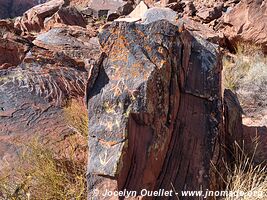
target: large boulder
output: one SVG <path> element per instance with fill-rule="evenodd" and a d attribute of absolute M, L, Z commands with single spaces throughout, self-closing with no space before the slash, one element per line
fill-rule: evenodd
<path fill-rule="evenodd" d="M 143 25 L 135 23 L 115 22 L 100 34 L 100 42 L 103 52 L 100 60 L 94 66 L 90 72 L 87 90 L 87 98 L 89 117 L 89 148 L 88 175 L 89 197 L 98 194 L 97 199 L 106 199 L 102 195 L 105 190 L 134 190 L 139 195 L 142 189 L 152 190 L 163 189 L 171 191 L 174 187 L 178 193 L 185 188 L 192 191 L 201 186 L 203 190 L 210 189 L 219 189 L 220 181 L 216 179 L 211 162 L 218 167 L 220 160 L 224 155 L 220 150 L 222 127 L 222 111 L 220 78 L 221 72 L 221 63 L 217 46 L 198 37 L 193 37 L 188 31 L 166 21 L 162 20 Z M 161 195 L 160 199 L 170 199 Z"/>
<path fill-rule="evenodd" d="M 11 68 L 4 70 L 0 70 L 0 123 L 0 166 L 3 167 L 7 164 L 12 167 L 17 159 L 17 153 L 20 148 L 18 141 L 29 141 L 39 137 L 46 143 L 48 148 L 53 148 L 57 151 L 64 146 L 66 149 L 68 144 L 67 140 L 71 138 L 79 141 L 83 139 L 70 125 L 65 118 L 64 107 L 68 101 L 76 99 L 82 98 L 84 90 L 84 83 L 86 80 L 86 70 L 75 68 L 74 63 L 63 63 L 60 56 L 52 52 L 34 47 L 29 52 L 21 63 L 15 68 Z M 80 143 L 83 148 L 86 144 Z M 82 103 L 78 104 L 82 107 Z"/>
<path fill-rule="evenodd" d="M 267 10 L 267 2 L 263 0 L 251 1 L 253 0 L 243 0 L 236 6 L 227 14 L 225 15 L 224 20 L 225 27 L 223 31 L 224 33 L 229 39 L 234 46 L 239 42 L 246 42 L 254 44 L 262 45 L 263 49 L 267 52 L 267 14 L 266 16 Z"/>

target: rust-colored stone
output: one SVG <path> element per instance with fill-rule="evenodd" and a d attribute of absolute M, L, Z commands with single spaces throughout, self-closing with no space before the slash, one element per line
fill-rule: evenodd
<path fill-rule="evenodd" d="M 111 190 L 118 189 L 136 190 L 138 194 L 142 189 L 156 190 L 160 189 L 172 190 L 172 185 L 179 192 L 185 188 L 193 190 L 197 188 L 214 189 L 219 187 L 221 181 L 216 180 L 211 164 L 211 160 L 216 167 L 223 155 L 220 146 L 222 130 L 222 114 L 220 83 L 221 66 L 220 57 L 216 46 L 198 37 L 193 37 L 186 29 L 179 33 L 179 27 L 171 24 L 166 21 L 158 21 L 145 25 L 121 22 L 112 24 L 108 29 L 103 31 L 100 36 L 100 43 L 104 52 L 102 58 L 94 68 L 93 78 L 89 78 L 89 87 L 87 91 L 89 114 L 89 145 L 90 149 L 88 166 L 89 200 L 95 187 L 103 193 L 106 187 Z M 100 195 L 97 199 L 105 199 Z M 164 196 L 157 199 L 165 199 Z"/>
<path fill-rule="evenodd" d="M 266 14 L 267 10 L 267 2 L 262 0 L 254 1 L 247 0 L 243 0 L 236 6 L 227 14 L 225 15 L 224 19 L 225 27 L 223 30 L 224 34 L 229 38 L 230 42 L 234 45 L 236 45 L 240 42 L 245 42 L 253 44 L 261 45 L 265 52 L 267 52 L 267 18 Z"/>

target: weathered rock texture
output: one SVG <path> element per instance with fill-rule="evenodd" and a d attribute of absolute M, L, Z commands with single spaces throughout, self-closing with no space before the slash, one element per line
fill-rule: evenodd
<path fill-rule="evenodd" d="M 36 6 L 24 13 L 22 17 L 16 18 L 15 26 L 19 29 L 20 29 L 24 32 L 30 32 L 32 31 L 37 32 L 41 31 L 44 27 L 44 22 L 46 18 L 50 17 L 58 11 L 60 7 L 64 6 L 66 4 L 65 0 L 52 0 L 48 2 L 47 3 Z"/>
<path fill-rule="evenodd" d="M 39 34 L 37 38 L 33 43 L 22 37 L 7 32 L 5 38 L 0 38 L 1 43 L 0 48 L 1 53 L 0 64 L 0 170 L 7 163 L 11 163 L 16 157 L 19 147 L 17 142 L 26 142 L 33 138 L 40 137 L 46 144 L 48 148 L 52 148 L 58 151 L 63 148 L 67 148 L 73 145 L 75 149 L 79 151 L 79 156 L 86 154 L 87 144 L 86 137 L 86 133 L 82 133 L 74 125 L 69 122 L 68 116 L 79 111 L 71 110 L 72 113 L 66 113 L 66 107 L 70 107 L 74 102 L 78 102 L 75 108 L 86 113 L 86 107 L 83 102 L 88 72 L 92 65 L 100 54 L 98 41 L 93 37 L 97 34 L 81 27 L 62 27 L 58 28 L 53 28 L 47 33 Z"/>
<path fill-rule="evenodd" d="M 227 89 L 224 92 L 224 99 L 223 97 L 224 103 L 224 113 L 225 141 L 226 149 L 227 150 L 232 162 L 235 156 L 234 149 L 238 147 L 238 146 L 242 148 L 244 140 L 244 134 L 242 121 L 242 117 L 243 111 L 241 107 L 237 97 L 231 90 Z"/>
<path fill-rule="evenodd" d="M 262 45 L 263 49 L 267 52 L 267 14 L 266 16 L 267 10 L 267 2 L 264 0 L 259 0 L 255 1 L 251 0 L 243 0 L 228 13 L 224 18 L 224 22 L 226 25 L 225 29 L 223 30 L 225 34 L 235 46 L 238 42 L 248 42 L 254 44 Z"/>
<path fill-rule="evenodd" d="M 9 67 L 18 65 L 24 58 L 31 45 L 30 42 L 18 36 L 8 33 L 10 34 L 5 35 L 5 37 L 1 38 L 0 39 L 0 51 L 1 55 L 0 60 L 0 69 L 8 68 Z M 23 43 L 19 42 L 22 41 L 23 41 Z"/>
<path fill-rule="evenodd" d="M 74 7 L 64 7 L 62 8 L 61 8 L 52 16 L 51 17 L 46 19 L 44 23 L 44 27 L 47 29 L 50 29 L 57 23 L 73 26 L 80 26 L 85 28 L 86 26 L 86 22 L 81 13 Z"/>
<path fill-rule="evenodd" d="M 105 188 L 111 189 L 126 189 L 139 191 L 144 188 L 151 190 L 155 190 L 159 188 L 171 190 L 173 185 L 177 191 L 187 188 L 188 190 L 202 187 L 204 189 L 214 189 L 219 187 L 219 183 L 214 175 L 211 160 L 216 167 L 223 155 L 220 151 L 220 142 L 222 130 L 222 110 L 220 84 L 221 62 L 216 46 L 198 37 L 194 37 L 186 30 L 182 30 L 166 21 L 157 21 L 147 25 L 122 22 L 113 23 L 109 28 L 100 34 L 100 41 L 103 51 L 102 58 L 91 71 L 88 84 L 87 94 L 89 113 L 89 153 L 88 176 L 89 190 L 96 188 L 103 192 Z"/>
<path fill-rule="evenodd" d="M 266 164 L 266 160 L 267 156 L 266 152 L 267 130 L 266 126 L 261 126 L 257 125 L 253 122 L 249 123 L 247 119 L 242 119 L 243 111 L 238 100 L 237 95 L 228 89 L 224 90 L 224 116 L 225 138 L 225 144 L 228 157 L 228 162 L 229 166 L 237 162 L 236 157 L 238 151 L 241 151 L 250 157 L 255 164 Z"/>

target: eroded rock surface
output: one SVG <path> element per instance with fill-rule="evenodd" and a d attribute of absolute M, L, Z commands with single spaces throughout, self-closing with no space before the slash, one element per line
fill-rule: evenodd
<path fill-rule="evenodd" d="M 7 32 L 4 38 L 0 38 L 1 42 L 0 48 L 2 57 L 0 59 L 0 164 L 1 168 L 7 163 L 12 163 L 16 158 L 19 147 L 18 143 L 22 141 L 26 142 L 33 138 L 40 137 L 47 147 L 58 151 L 63 148 L 74 148 L 79 152 L 79 156 L 84 158 L 87 150 L 86 133 L 82 133 L 79 129 L 70 123 L 68 117 L 72 114 L 79 118 L 82 111 L 86 114 L 86 106 L 84 106 L 84 94 L 88 73 L 93 64 L 100 54 L 99 44 L 94 32 L 81 27 L 62 27 L 53 28 L 47 33 L 39 34 L 37 38 L 33 43 L 23 37 Z M 71 110 L 66 112 L 66 108 L 72 107 L 74 101 L 76 103 L 74 108 L 79 111 Z"/>
<path fill-rule="evenodd" d="M 224 117 L 225 125 L 224 123 L 225 131 L 225 135 L 226 141 L 225 141 L 227 148 L 228 154 L 232 160 L 230 161 L 233 161 L 234 153 L 235 150 L 238 146 L 242 148 L 244 140 L 244 134 L 242 120 L 242 116 L 243 112 L 236 94 L 234 94 L 231 90 L 227 89 L 224 92 Z"/>
<path fill-rule="evenodd" d="M 44 28 L 48 30 L 52 28 L 51 27 L 55 26 L 55 24 L 60 23 L 58 24 L 63 24 L 71 26 L 80 26 L 84 28 L 86 28 L 86 22 L 81 13 L 74 7 L 62 7 L 64 8 L 60 8 L 54 15 L 49 18 L 45 19 L 44 24 Z"/>
<path fill-rule="evenodd" d="M 0 115 L 0 167 L 14 158 L 18 149 L 17 140 L 26 141 L 32 136 L 40 135 L 48 145 L 68 148 L 70 140 L 74 139 L 82 154 L 86 152 L 86 140 L 75 127 L 71 126 L 65 119 L 65 109 L 72 102 L 78 102 L 79 107 L 84 110 L 83 101 L 85 89 L 89 112 L 89 143 L 88 182 L 89 190 L 88 199 L 92 194 L 92 189 L 105 190 L 117 190 L 127 189 L 139 192 L 143 189 L 155 190 L 159 189 L 194 190 L 198 188 L 216 190 L 222 185 L 214 172 L 211 161 L 216 167 L 220 165 L 221 159 L 229 159 L 221 146 L 233 147 L 235 141 L 249 143 L 254 140 L 254 136 L 260 136 L 260 151 L 255 157 L 259 163 L 266 157 L 266 126 L 242 126 L 242 111 L 234 94 L 229 91 L 225 92 L 224 99 L 221 103 L 221 58 L 216 44 L 225 45 L 224 32 L 232 44 L 238 41 L 249 41 L 266 46 L 265 23 L 266 1 L 243 1 L 236 6 L 238 0 L 223 1 L 218 5 L 205 5 L 200 1 L 157 1 L 151 0 L 141 1 L 109 1 L 53 0 L 28 10 L 22 17 L 11 20 L 0 20 Z M 100 17 L 108 15 L 111 21 L 120 16 L 127 16 L 116 20 L 132 22 L 116 22 L 105 26 L 97 39 L 97 29 L 104 21 L 99 22 Z M 167 8 L 151 8 L 152 5 L 169 7 Z M 98 20 L 93 19 L 97 14 Z M 225 120 L 222 124 L 223 114 Z M 161 197 L 154 199 L 165 199 Z"/>
<path fill-rule="evenodd" d="M 224 32 L 231 42 L 235 45 L 239 42 L 246 42 L 254 44 L 262 45 L 263 49 L 267 52 L 267 18 L 266 14 L 267 10 L 267 2 L 263 0 L 253 1 L 247 0 L 242 1 L 229 12 L 224 18 L 224 22 L 226 25 Z"/>
<path fill-rule="evenodd" d="M 37 32 L 41 31 L 44 27 L 44 22 L 47 17 L 50 17 L 59 10 L 59 8 L 65 5 L 67 5 L 67 1 L 63 0 L 51 0 L 46 3 L 42 4 L 36 6 L 24 13 L 22 17 L 16 18 L 15 26 L 19 29 L 20 29 L 24 32 L 30 32 L 32 31 Z"/>
<path fill-rule="evenodd" d="M 89 189 L 96 188 L 102 192 L 106 189 L 125 189 L 139 191 L 143 189 L 155 190 L 160 188 L 171 190 L 173 184 L 177 191 L 187 188 L 192 190 L 199 187 L 206 188 L 218 188 L 219 184 L 214 177 L 210 163 L 211 159 L 216 166 L 223 156 L 218 145 L 222 128 L 220 79 L 221 67 L 220 57 L 216 46 L 198 37 L 194 37 L 186 30 L 180 30 L 178 26 L 173 25 L 166 21 L 159 21 L 144 25 L 122 22 L 114 23 L 100 34 L 100 42 L 103 51 L 102 58 L 94 67 L 89 78 L 87 94 L 89 113 L 89 143 L 90 149 L 88 167 L 88 177 Z"/>
<path fill-rule="evenodd" d="M 0 69 L 3 69 L 18 65 L 24 58 L 27 52 L 28 52 L 31 45 L 30 42 L 20 37 L 10 33 L 7 33 L 4 37 L 0 38 L 0 52 L 1 56 L 0 59 Z"/>

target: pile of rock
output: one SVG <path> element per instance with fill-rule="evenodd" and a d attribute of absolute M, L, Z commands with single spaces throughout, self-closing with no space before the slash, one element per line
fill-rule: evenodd
<path fill-rule="evenodd" d="M 78 101 L 82 107 L 85 93 L 89 112 L 89 142 L 90 148 L 88 168 L 89 196 L 95 186 L 101 191 L 107 189 L 111 190 L 124 189 L 139 191 L 144 188 L 150 190 L 164 189 L 169 190 L 174 187 L 181 191 L 186 186 L 188 190 L 203 187 L 207 189 L 219 189 L 223 183 L 212 170 L 211 161 L 218 169 L 222 163 L 222 159 L 229 160 L 232 156 L 221 146 L 225 145 L 231 149 L 234 142 L 246 138 L 246 134 L 255 130 L 242 126 L 242 110 L 234 94 L 227 90 L 222 96 L 221 85 L 221 74 L 222 68 L 220 46 L 231 50 L 239 41 L 259 44 L 266 50 L 266 12 L 267 6 L 266 1 L 233 0 L 217 2 L 208 6 L 198 1 L 181 0 L 177 1 L 133 1 L 111 0 L 107 1 L 51 0 L 46 3 L 38 5 L 13 20 L 0 20 L 0 97 L 0 163 L 13 158 L 17 147 L 13 141 L 18 137 L 25 139 L 39 133 L 47 139 L 49 144 L 65 146 L 70 135 L 81 144 L 86 146 L 87 141 L 80 137 L 79 132 L 68 124 L 64 118 L 64 109 L 71 101 Z"/>

